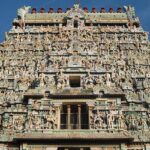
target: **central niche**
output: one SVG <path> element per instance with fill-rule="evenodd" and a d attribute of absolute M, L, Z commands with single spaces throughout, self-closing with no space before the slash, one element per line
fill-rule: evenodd
<path fill-rule="evenodd" d="M 81 86 L 81 82 L 80 79 L 81 81 L 80 76 L 71 76 L 70 75 L 69 80 L 70 87 L 75 88 L 77 88 Z"/>

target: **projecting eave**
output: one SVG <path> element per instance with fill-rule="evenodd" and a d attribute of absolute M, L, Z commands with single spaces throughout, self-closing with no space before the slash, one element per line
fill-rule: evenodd
<path fill-rule="evenodd" d="M 48 141 L 63 140 L 72 141 L 70 140 L 77 141 L 75 140 L 88 141 L 119 141 L 130 142 L 134 140 L 134 138 L 132 136 L 127 133 L 123 132 L 117 133 L 119 132 L 114 133 L 110 133 L 104 132 L 100 133 L 96 132 L 93 133 L 89 131 L 84 131 L 84 134 L 83 131 L 77 132 L 67 132 L 59 131 L 61 132 L 51 133 L 49 134 L 45 133 L 33 134 L 27 133 L 19 135 L 14 136 L 13 140 L 18 141 L 26 141 L 31 140 L 36 141 L 40 140 L 41 141 Z"/>

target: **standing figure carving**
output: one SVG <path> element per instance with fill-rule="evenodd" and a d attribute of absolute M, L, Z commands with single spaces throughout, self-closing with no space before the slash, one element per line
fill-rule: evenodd
<path fill-rule="evenodd" d="M 56 129 L 57 127 L 57 125 L 56 120 L 57 122 L 56 110 L 54 106 L 52 105 L 54 104 L 51 104 L 49 110 L 48 114 L 47 115 L 46 114 L 44 118 L 45 120 L 45 128 L 48 129 Z"/>
<path fill-rule="evenodd" d="M 114 127 L 114 119 L 115 121 L 114 115 L 112 111 L 110 111 L 107 115 L 107 123 L 108 129 L 113 129 Z"/>

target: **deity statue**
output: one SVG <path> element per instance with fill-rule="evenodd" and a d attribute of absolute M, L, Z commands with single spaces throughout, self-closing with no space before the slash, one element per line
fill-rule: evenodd
<path fill-rule="evenodd" d="M 28 117 L 28 123 L 27 121 L 28 125 L 27 125 L 29 130 L 38 129 L 42 128 L 41 127 L 41 119 L 39 115 L 38 117 L 38 113 L 34 111 L 30 113 Z"/>
<path fill-rule="evenodd" d="M 5 116 L 3 116 L 3 125 L 2 123 L 3 128 L 8 130 L 13 128 L 13 116 L 9 114 L 5 114 Z"/>
<path fill-rule="evenodd" d="M 125 118 L 123 114 L 121 114 L 123 113 L 119 111 L 118 118 L 117 117 L 118 121 L 118 129 L 125 129 Z"/>
<path fill-rule="evenodd" d="M 97 112 L 94 116 L 94 128 L 97 129 L 101 129 L 105 126 L 104 125 L 103 115 L 98 109 Z"/>
<path fill-rule="evenodd" d="M 46 123 L 45 127 L 48 129 L 56 129 L 57 127 L 57 123 L 56 122 L 57 120 L 56 111 L 53 105 L 54 104 L 51 104 L 49 110 L 48 115 L 45 115 L 45 118 L 44 116 Z"/>
<path fill-rule="evenodd" d="M 114 115 L 112 111 L 110 111 L 107 115 L 107 123 L 108 129 L 113 129 L 114 127 L 114 119 L 115 121 Z"/>
<path fill-rule="evenodd" d="M 18 131 L 19 131 L 23 130 L 25 121 L 23 116 L 13 116 L 13 121 L 14 129 Z"/>

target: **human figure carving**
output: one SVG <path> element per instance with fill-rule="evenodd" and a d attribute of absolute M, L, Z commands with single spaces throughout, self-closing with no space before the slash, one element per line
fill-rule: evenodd
<path fill-rule="evenodd" d="M 115 119 L 112 111 L 110 111 L 107 115 L 107 123 L 108 129 L 113 129 L 114 127 L 114 121 Z"/>

